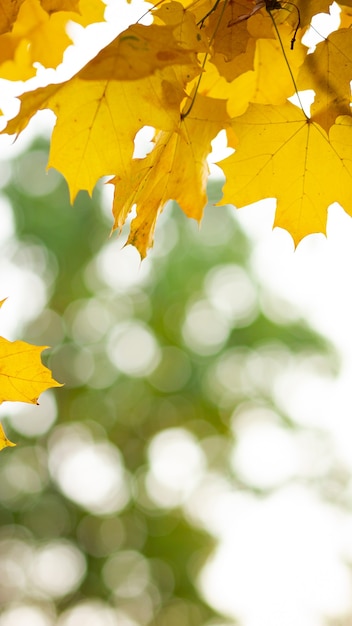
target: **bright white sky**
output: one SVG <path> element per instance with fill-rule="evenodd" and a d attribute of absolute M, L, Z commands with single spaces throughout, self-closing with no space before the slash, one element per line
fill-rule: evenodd
<path fill-rule="evenodd" d="M 352 612 L 351 576 L 343 561 L 352 559 L 352 515 L 320 500 L 308 485 L 296 485 L 293 478 L 298 475 L 318 478 L 325 464 L 342 464 L 352 471 L 352 292 L 350 284 L 352 261 L 352 221 L 338 206 L 330 208 L 327 240 L 320 234 L 306 238 L 294 252 L 291 237 L 280 229 L 271 230 L 274 212 L 273 202 L 265 202 L 239 211 L 238 220 L 253 241 L 252 263 L 263 284 L 288 304 L 288 308 L 305 319 L 334 342 L 342 357 L 342 371 L 336 382 L 299 372 L 283 381 L 278 393 L 278 402 L 285 402 L 292 418 L 302 425 L 320 428 L 328 442 L 324 450 L 315 439 L 289 440 L 268 416 L 268 428 L 262 428 L 253 417 L 250 428 L 244 425 L 242 442 L 233 461 L 235 469 L 254 485 L 275 485 L 292 476 L 291 484 L 280 489 L 274 495 L 259 499 L 249 494 L 235 492 L 229 483 L 219 481 L 218 477 L 207 476 L 204 486 L 197 484 L 204 497 L 193 506 L 186 500 L 187 514 L 202 522 L 220 538 L 219 548 L 201 576 L 200 583 L 206 597 L 215 607 L 233 617 L 238 617 L 242 626 L 324 626 L 326 617 L 341 617 Z M 8 264 L 5 247 L 0 255 L 1 297 L 10 296 L 10 301 L 1 312 L 1 334 L 13 338 L 18 328 L 41 310 L 45 297 L 39 281 L 33 276 Z M 194 444 L 182 433 L 175 433 L 171 444 L 167 439 L 158 441 L 150 451 L 153 470 L 150 485 L 165 485 L 179 498 L 179 485 L 188 484 L 187 467 L 190 477 L 201 476 L 203 465 Z M 108 40 L 142 13 L 137 2 L 125 6 L 126 10 L 121 16 L 122 4 L 111 1 L 108 14 L 111 26 L 97 28 Z M 31 131 L 10 148 L 6 138 L 1 138 L 0 158 L 3 163 L 22 149 L 39 127 L 35 122 Z M 5 244 L 11 231 L 11 223 L 4 203 L 2 210 L 0 242 Z M 85 58 L 92 56 L 92 40 L 99 47 L 99 37 L 87 36 L 78 29 Z M 9 96 L 17 91 L 3 84 L 1 107 L 6 113 L 13 109 L 13 101 L 3 93 Z M 116 247 L 114 267 L 123 267 L 131 252 Z M 139 271 L 137 257 L 133 257 L 131 275 Z M 178 469 L 181 452 L 185 462 L 180 475 Z M 346 487 L 346 494 L 350 493 L 352 484 L 350 480 Z M 73 56 L 70 52 L 67 56 L 71 69 Z"/>
<path fill-rule="evenodd" d="M 203 578 L 216 606 L 225 606 L 242 618 L 243 626 L 271 626 L 275 624 L 310 626 L 323 626 L 322 614 L 333 615 L 351 611 L 350 576 L 342 562 L 350 557 L 352 517 L 320 502 L 309 488 L 290 486 L 261 501 L 244 494 L 230 496 L 223 512 L 228 522 L 218 556 Z M 327 435 L 334 451 L 328 453 L 329 462 L 344 461 L 352 470 L 352 336 L 351 332 L 352 294 L 349 287 L 352 258 L 352 222 L 339 207 L 331 207 L 327 239 L 318 234 L 303 241 L 294 253 L 290 236 L 278 229 L 271 231 L 273 208 L 263 205 L 240 210 L 238 219 L 253 239 L 253 263 L 263 284 L 300 311 L 303 318 L 334 341 L 343 359 L 342 370 L 337 380 L 330 384 L 323 380 L 301 377 L 288 379 L 284 397 L 291 405 L 291 415 L 302 425 L 320 427 Z M 268 471 L 267 465 L 274 454 L 277 474 L 285 476 L 288 458 L 293 453 L 286 441 L 280 441 L 270 430 L 259 438 L 253 433 L 248 433 L 248 442 L 240 461 L 247 476 L 253 476 L 255 481 Z M 220 576 L 224 561 L 231 564 L 229 576 Z M 312 462 L 317 462 L 312 449 Z M 277 454 L 281 445 L 282 455 Z"/>

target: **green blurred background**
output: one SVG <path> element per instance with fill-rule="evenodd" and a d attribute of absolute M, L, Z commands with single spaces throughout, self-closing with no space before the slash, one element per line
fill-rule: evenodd
<path fill-rule="evenodd" d="M 201 227 L 186 219 L 177 206 L 168 205 L 157 229 L 155 248 L 142 264 L 133 248 L 122 249 L 124 237 L 109 236 L 112 220 L 109 214 L 109 186 L 101 186 L 91 199 L 81 192 L 71 208 L 66 185 L 55 171 L 45 172 L 48 145 L 40 138 L 10 165 L 0 198 L 13 212 L 15 231 L 0 254 L 36 278 L 32 292 L 41 309 L 18 339 L 52 347 L 43 358 L 64 387 L 44 393 L 37 408 L 23 405 L 3 409 L 7 434 L 19 447 L 4 451 L 0 458 L 0 626 L 148 626 L 193 626 L 233 624 L 210 607 L 199 583 L 199 574 L 216 547 L 217 538 L 208 519 L 222 489 L 251 494 L 259 501 L 280 486 L 281 478 L 251 480 L 235 455 L 247 425 L 269 425 L 286 438 L 305 428 L 293 422 L 278 399 L 278 381 L 286 369 L 308 367 L 331 378 L 337 370 L 336 355 L 330 345 L 259 285 L 251 267 L 251 245 L 237 223 L 233 209 L 212 207 L 221 192 L 221 184 L 213 181 L 209 187 L 210 204 Z"/>

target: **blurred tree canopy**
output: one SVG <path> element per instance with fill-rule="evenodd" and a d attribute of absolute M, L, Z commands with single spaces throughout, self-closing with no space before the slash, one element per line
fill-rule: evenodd
<path fill-rule="evenodd" d="M 88 621 L 96 626 L 199 626 L 227 620 L 216 615 L 197 586 L 198 574 L 217 542 L 207 524 L 207 507 L 212 506 L 211 488 L 221 483 L 261 495 L 271 488 L 250 483 L 236 471 L 233 456 L 238 437 L 236 422 L 255 410 L 258 419 L 270 415 L 279 428 L 290 432 L 298 427 L 278 403 L 274 385 L 286 366 L 308 362 L 333 372 L 335 360 L 331 347 L 319 336 L 258 286 L 250 261 L 250 243 L 239 227 L 232 210 L 221 208 L 222 220 L 217 220 L 218 209 L 209 205 L 200 231 L 176 206 L 169 206 L 160 223 L 156 248 L 140 267 L 135 250 L 120 251 L 121 242 L 108 237 L 110 218 L 104 210 L 106 189 L 98 188 L 91 199 L 81 192 L 71 208 L 66 185 L 55 171 L 43 175 L 48 145 L 39 139 L 13 163 L 10 179 L 2 193 L 9 199 L 15 219 L 17 243 L 11 250 L 17 264 L 32 269 L 45 285 L 47 304 L 26 331 L 26 340 L 53 346 L 46 361 L 64 388 L 44 393 L 40 407 L 21 407 L 6 425 L 10 436 L 20 443 L 15 452 L 3 453 L 0 466 L 0 598 L 3 609 L 1 625 L 7 626 L 6 616 L 17 616 L 17 624 L 79 626 Z M 219 196 L 221 183 L 212 182 L 209 190 L 210 202 Z M 126 266 L 124 254 L 133 254 Z"/>

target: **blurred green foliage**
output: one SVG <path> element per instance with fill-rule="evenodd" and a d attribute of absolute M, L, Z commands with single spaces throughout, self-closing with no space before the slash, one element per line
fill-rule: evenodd
<path fill-rule="evenodd" d="M 318 355 L 329 364 L 333 355 L 330 346 L 301 320 L 276 322 L 262 308 L 262 295 L 250 265 L 250 243 L 238 226 L 232 209 L 209 207 L 200 230 L 174 206 L 168 207 L 158 229 L 155 249 L 140 268 L 132 252 L 130 271 L 115 233 L 109 241 L 110 216 L 106 213 L 101 189 L 91 199 L 81 192 L 72 209 L 65 184 L 54 171 L 44 174 L 47 146 L 39 140 L 13 164 L 12 178 L 4 191 L 13 208 L 21 262 L 39 272 L 47 287 L 48 305 L 26 331 L 24 340 L 53 347 L 45 358 L 55 377 L 66 385 L 46 395 L 52 399 L 42 412 L 40 426 L 31 432 L 30 420 L 36 415 L 25 411 L 6 425 L 10 438 L 20 443 L 19 447 L 1 455 L 0 552 L 1 556 L 0 598 L 4 609 L 12 603 L 30 602 L 51 623 L 61 614 L 60 626 L 84 623 L 84 603 L 91 600 L 90 611 L 97 610 L 96 625 L 202 626 L 215 616 L 197 588 L 197 575 L 215 545 L 215 539 L 192 511 L 192 500 L 212 476 L 222 477 L 235 488 L 256 490 L 237 476 L 230 458 L 236 439 L 235 410 L 248 404 L 275 411 L 284 428 L 294 428 L 291 420 L 275 405 L 275 376 L 288 361 Z M 219 183 L 212 183 L 210 204 L 220 194 Z M 171 475 L 164 462 L 170 453 Z"/>

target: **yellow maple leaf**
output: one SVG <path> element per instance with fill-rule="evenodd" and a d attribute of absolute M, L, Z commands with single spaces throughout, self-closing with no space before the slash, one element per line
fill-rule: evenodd
<path fill-rule="evenodd" d="M 230 203 L 240 207 L 270 197 L 278 199 L 274 225 L 289 230 L 296 246 L 308 233 L 326 233 L 327 212 L 329 205 L 336 201 L 351 215 L 352 209 L 352 117 L 340 118 L 335 126 L 331 129 L 330 140 L 323 128 L 311 119 L 307 119 L 301 109 L 289 103 L 280 106 L 250 105 L 245 114 L 233 120 L 232 127 L 238 138 L 236 152 L 220 164 L 227 178 L 224 188 L 224 196 L 220 204 Z"/>
<path fill-rule="evenodd" d="M 70 19 L 85 26 L 91 23 L 103 20 L 105 7 L 101 0 L 74 0 L 70 3 L 66 0 L 23 0 L 18 6 L 11 28 L 3 28 L 0 33 L 0 65 L 1 77 L 11 80 L 24 80 L 36 75 L 36 70 L 33 64 L 36 62 L 41 64 L 45 67 L 55 68 L 62 61 L 64 50 L 73 42 L 65 30 Z M 1 27 L 1 12 L 0 14 L 0 29 Z"/>
<path fill-rule="evenodd" d="M 328 131 L 338 116 L 350 114 L 350 85 L 352 74 L 352 41 L 350 29 L 341 29 L 332 33 L 322 42 L 317 45 L 315 53 L 307 56 L 298 76 L 298 83 L 300 90 L 313 89 L 315 93 L 315 98 L 311 108 L 311 112 L 317 122 Z"/>
<path fill-rule="evenodd" d="M 290 68 L 291 72 L 289 72 L 285 59 L 282 53 L 281 45 L 277 39 L 259 38 L 256 43 L 254 67 L 255 77 L 255 87 L 254 92 L 250 98 L 251 102 L 263 104 L 283 104 L 288 97 L 292 96 L 295 92 L 295 86 L 292 80 L 292 76 L 297 77 L 298 71 L 304 60 L 305 54 L 305 48 L 298 42 L 296 42 L 294 49 L 290 54 Z M 280 35 L 283 41 L 289 41 L 291 30 L 286 24 L 280 26 Z"/>
<path fill-rule="evenodd" d="M 37 404 L 38 398 L 41 393 L 50 388 L 62 385 L 52 378 L 51 371 L 41 363 L 40 353 L 48 346 L 34 346 L 22 341 L 16 341 L 12 342 L 0 336 L 0 404 L 6 401 L 16 401 Z M 0 451 L 5 447 L 17 445 L 8 439 L 1 424 L 0 425 Z M 6 299 L 0 300 L 0 308 L 4 303 Z"/>
<path fill-rule="evenodd" d="M 214 38 L 213 47 L 215 53 L 222 53 L 226 62 L 230 62 L 236 57 L 246 52 L 248 41 L 250 37 L 245 20 L 231 26 L 232 21 L 233 22 L 246 11 L 249 9 L 239 2 L 233 3 L 222 0 L 219 6 L 219 10 L 212 13 L 207 21 L 206 27 L 206 31 L 210 39 Z M 214 33 L 217 35 L 214 37 Z"/>
<path fill-rule="evenodd" d="M 40 394 L 48 388 L 62 386 L 58 382 L 53 379 L 50 370 L 42 364 L 40 357 L 41 352 L 48 346 L 35 346 L 22 341 L 16 341 L 12 342 L 0 336 L 0 404 L 5 401 L 16 401 L 36 404 Z"/>
<path fill-rule="evenodd" d="M 190 114 L 185 119 L 180 121 L 174 132 L 158 132 L 154 148 L 146 158 L 133 160 L 128 178 L 114 178 L 115 192 L 113 208 L 115 219 L 114 228 L 121 229 L 132 207 L 136 205 L 137 216 L 132 220 L 130 233 L 127 243 L 134 245 L 144 259 L 148 250 L 152 245 L 156 221 L 166 202 L 170 199 L 176 200 L 186 215 L 200 221 L 207 201 L 206 188 L 208 173 L 207 157 L 212 149 L 210 143 L 224 125 L 227 118 L 225 101 L 198 96 Z"/>

